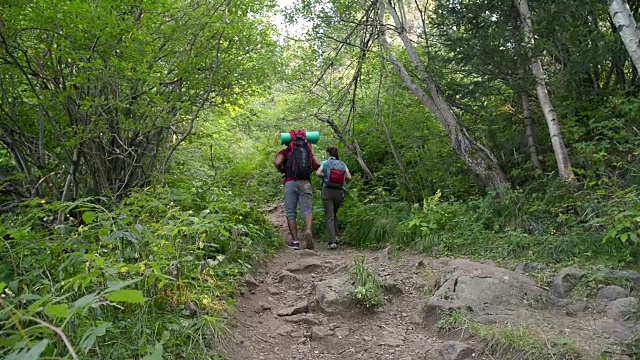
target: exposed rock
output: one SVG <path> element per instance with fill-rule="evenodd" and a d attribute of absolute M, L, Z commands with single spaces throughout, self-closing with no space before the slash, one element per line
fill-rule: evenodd
<path fill-rule="evenodd" d="M 308 302 L 304 301 L 290 307 L 279 310 L 277 313 L 278 316 L 290 316 L 308 312 Z"/>
<path fill-rule="evenodd" d="M 286 336 L 295 330 L 290 326 L 286 325 L 282 325 L 275 333 L 281 336 Z"/>
<path fill-rule="evenodd" d="M 259 301 L 258 306 L 261 311 L 266 311 L 271 309 L 271 305 L 265 302 L 260 302 Z"/>
<path fill-rule="evenodd" d="M 278 277 L 278 282 L 282 284 L 289 285 L 297 286 L 303 283 L 304 279 L 298 275 L 292 273 L 284 269 Z"/>
<path fill-rule="evenodd" d="M 398 283 L 391 280 L 384 280 L 382 284 L 384 291 L 392 295 L 402 295 L 404 292 L 403 287 Z"/>
<path fill-rule="evenodd" d="M 292 316 L 284 317 L 284 321 L 292 323 L 300 323 L 311 326 L 317 326 L 321 325 L 321 322 L 315 318 L 309 315 L 305 314 L 300 314 Z"/>
<path fill-rule="evenodd" d="M 504 308 L 514 309 L 531 307 L 547 301 L 546 293 L 536 285 L 534 281 L 525 276 L 506 269 L 486 265 L 466 260 L 455 260 L 450 262 L 443 278 L 442 284 L 435 292 L 427 304 L 421 310 L 422 322 L 435 323 L 439 311 L 443 310 L 460 309 L 472 310 L 474 315 L 481 316 L 485 314 L 504 313 Z"/>
<path fill-rule="evenodd" d="M 321 311 L 328 313 L 334 313 L 348 310 L 353 307 L 354 303 L 352 296 L 353 287 L 348 276 L 343 275 L 343 276 L 336 278 L 331 278 L 315 284 L 315 303 Z"/>
<path fill-rule="evenodd" d="M 378 345 L 381 346 L 399 347 L 403 345 L 405 343 L 404 342 L 398 335 L 390 333 L 384 333 L 382 339 L 378 341 Z"/>
<path fill-rule="evenodd" d="M 525 274 L 529 274 L 534 272 L 545 271 L 549 269 L 550 268 L 546 265 L 538 263 L 534 263 L 522 262 L 517 265 L 515 272 Z"/>
<path fill-rule="evenodd" d="M 640 272 L 633 270 L 616 270 L 605 268 L 601 266 L 595 269 L 595 272 L 612 278 L 619 279 L 627 280 L 631 281 L 637 285 L 640 285 Z"/>
<path fill-rule="evenodd" d="M 583 271 L 577 268 L 569 267 L 561 270 L 554 278 L 552 287 L 552 291 L 555 296 L 559 298 L 567 298 L 570 294 L 572 290 L 578 282 L 580 278 L 584 275 Z"/>
<path fill-rule="evenodd" d="M 475 349 L 471 346 L 467 344 L 461 342 L 455 341 L 448 341 L 441 346 L 440 353 L 443 359 L 444 360 L 462 360 L 470 358 L 474 355 Z"/>
<path fill-rule="evenodd" d="M 313 340 L 317 340 L 334 334 L 334 332 L 327 328 L 320 326 L 313 326 L 311 330 L 311 337 Z"/>
<path fill-rule="evenodd" d="M 250 290 L 254 290 L 258 288 L 259 287 L 259 283 L 251 276 L 247 276 L 245 279 L 245 286 Z"/>
<path fill-rule="evenodd" d="M 608 302 L 623 298 L 629 297 L 629 291 L 619 286 L 607 286 L 600 289 L 598 294 L 597 299 L 602 302 Z"/>
<path fill-rule="evenodd" d="M 296 262 L 292 263 L 285 267 L 285 271 L 286 270 L 292 273 L 311 273 L 316 271 L 326 266 L 321 262 L 322 261 L 312 257 L 307 258 L 303 258 Z"/>
<path fill-rule="evenodd" d="M 625 298 L 617 299 L 607 305 L 606 310 L 606 314 L 607 318 L 615 320 L 620 321 L 634 320 L 638 306 L 638 300 L 633 297 L 629 297 Z"/>
<path fill-rule="evenodd" d="M 478 263 L 495 267 L 497 267 L 497 265 L 494 261 L 490 260 L 479 260 Z"/>
<path fill-rule="evenodd" d="M 608 335 L 612 338 L 617 341 L 625 342 L 630 340 L 635 337 L 633 327 L 628 325 L 624 323 L 618 322 L 612 319 L 604 318 L 606 319 L 600 319 L 595 322 L 595 325 L 598 330 Z"/>
<path fill-rule="evenodd" d="M 281 293 L 281 291 L 274 287 L 271 286 L 267 287 L 267 290 L 270 295 L 280 295 Z M 294 276 L 296 275 L 290 274 Z M 282 277 L 282 274 L 281 275 Z"/>
<path fill-rule="evenodd" d="M 349 335 L 350 331 L 348 328 L 344 327 L 339 327 L 334 330 L 336 335 L 340 337 L 341 338 L 343 338 Z"/>

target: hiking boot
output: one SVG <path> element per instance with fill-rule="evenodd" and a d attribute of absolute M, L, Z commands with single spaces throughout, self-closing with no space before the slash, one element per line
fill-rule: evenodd
<path fill-rule="evenodd" d="M 328 250 L 335 250 L 337 249 L 337 245 L 336 243 L 332 243 L 328 245 Z"/>
<path fill-rule="evenodd" d="M 291 249 L 296 250 L 300 250 L 299 242 L 297 241 L 290 241 L 292 242 L 287 242 L 286 246 Z"/>
<path fill-rule="evenodd" d="M 305 242 L 305 249 L 313 250 L 315 246 L 314 245 L 313 238 L 311 234 L 307 233 L 305 233 L 303 237 Z"/>

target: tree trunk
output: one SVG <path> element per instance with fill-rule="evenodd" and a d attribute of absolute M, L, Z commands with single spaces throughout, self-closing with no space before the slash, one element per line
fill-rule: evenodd
<path fill-rule="evenodd" d="M 385 138 L 400 172 L 402 185 L 408 193 L 410 189 L 410 182 L 408 177 L 407 172 L 401 157 L 396 148 L 391 137 L 391 134 L 386 122 L 377 109 L 379 119 L 382 125 L 384 132 Z"/>
<path fill-rule="evenodd" d="M 525 128 L 525 133 L 528 153 L 531 159 L 532 164 L 536 170 L 543 171 L 542 167 L 538 158 L 537 150 L 534 137 L 533 126 L 533 121 L 531 113 L 530 106 L 529 98 L 527 94 L 522 94 L 522 103 L 524 120 Z"/>
<path fill-rule="evenodd" d="M 540 105 L 543 111 L 548 126 L 552 144 L 557 163 L 559 174 L 562 180 L 572 183 L 576 180 L 571 167 L 569 156 L 563 140 L 559 122 L 554 108 L 551 102 L 547 87 L 542 63 L 539 57 L 533 55 L 531 65 L 531 69 L 536 81 L 536 89 Z M 533 45 L 534 37 L 531 16 L 528 6 L 527 0 L 514 0 L 519 12 L 525 37 L 526 43 L 530 50 Z"/>
<path fill-rule="evenodd" d="M 379 21 L 382 28 L 379 41 L 387 53 L 388 59 L 394 66 L 407 87 L 437 118 L 443 126 L 449 137 L 452 148 L 469 168 L 478 176 L 485 185 L 492 188 L 500 188 L 509 184 L 497 161 L 490 151 L 483 146 L 477 143 L 470 137 L 441 91 L 439 84 L 429 76 L 423 63 L 418 56 L 415 48 L 408 36 L 405 25 L 393 6 L 386 0 L 380 0 Z M 385 6 L 394 20 L 396 30 L 420 79 L 427 85 L 428 92 L 421 88 L 404 67 L 395 57 L 386 36 L 386 28 L 383 21 Z"/>
<path fill-rule="evenodd" d="M 320 121 L 325 123 L 331 127 L 334 133 L 349 152 L 355 156 L 358 163 L 362 171 L 365 180 L 371 180 L 374 178 L 373 174 L 366 163 L 364 159 L 364 155 L 357 141 L 351 136 L 351 141 L 348 140 L 345 134 L 335 122 L 331 118 L 327 117 L 320 116 L 319 114 L 315 114 L 316 119 Z"/>
<path fill-rule="evenodd" d="M 612 18 L 616 28 L 636 69 L 640 69 L 640 30 L 637 28 L 635 20 L 631 12 L 628 4 L 626 0 L 609 0 L 609 12 Z"/>

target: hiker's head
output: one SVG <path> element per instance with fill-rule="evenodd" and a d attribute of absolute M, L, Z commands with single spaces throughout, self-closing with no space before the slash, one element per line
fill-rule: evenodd
<path fill-rule="evenodd" d="M 330 157 L 334 157 L 335 159 L 339 159 L 338 149 L 335 147 L 328 147 L 327 150 L 326 150 Z"/>

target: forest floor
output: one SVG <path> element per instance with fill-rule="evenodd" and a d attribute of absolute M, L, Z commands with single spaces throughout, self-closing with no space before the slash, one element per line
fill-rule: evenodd
<path fill-rule="evenodd" d="M 246 288 L 239 297 L 232 323 L 233 345 L 226 356 L 232 360 L 355 359 L 390 359 L 399 360 L 432 359 L 459 360 L 465 359 L 558 358 L 598 358 L 605 348 L 614 349 L 609 336 L 597 336 L 604 308 L 598 313 L 595 306 L 585 305 L 579 309 L 574 301 L 556 302 L 552 306 L 541 309 L 532 304 L 534 297 L 547 292 L 525 276 L 487 263 L 459 260 L 458 272 L 470 263 L 472 275 L 458 275 L 452 280 L 455 302 L 479 301 L 468 306 L 477 309 L 476 315 L 491 315 L 490 323 L 501 322 L 505 316 L 520 324 L 537 318 L 537 333 L 547 340 L 556 335 L 569 338 L 582 355 L 566 356 L 549 341 L 541 346 L 551 355 L 521 356 L 527 351 L 541 351 L 534 346 L 517 355 L 517 343 L 504 343 L 498 350 L 513 351 L 511 356 L 500 356 L 490 351 L 465 329 L 444 331 L 436 325 L 437 320 L 429 321 L 427 302 L 432 295 L 440 293 L 448 286 L 446 272 L 451 273 L 451 259 L 436 259 L 409 252 L 393 253 L 388 250 L 378 251 L 354 249 L 342 246 L 336 251 L 326 250 L 326 243 L 316 243 L 316 250 L 283 250 L 260 267 L 246 283 Z M 374 310 L 367 310 L 354 303 L 349 278 L 354 260 L 361 258 L 379 276 L 384 289 L 384 305 Z M 270 217 L 283 233 L 287 231 L 282 205 L 270 210 Z M 620 333 L 631 328 L 621 321 L 608 324 Z M 612 350 L 610 359 L 629 359 L 617 350 Z M 484 281 L 496 290 L 494 295 L 482 288 Z M 486 308 L 489 302 L 499 302 L 498 307 Z M 505 299 L 495 300 L 501 291 L 506 293 Z M 440 301 L 445 302 L 452 296 L 446 295 Z M 506 287 L 500 286 L 499 281 L 506 283 Z M 494 296 L 487 302 L 485 296 Z M 466 295 L 474 298 L 465 300 Z"/>

